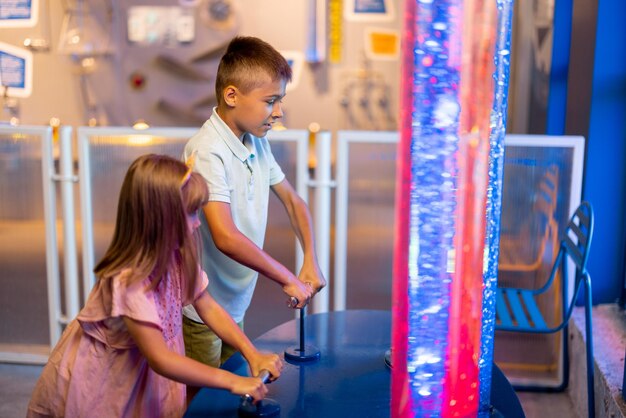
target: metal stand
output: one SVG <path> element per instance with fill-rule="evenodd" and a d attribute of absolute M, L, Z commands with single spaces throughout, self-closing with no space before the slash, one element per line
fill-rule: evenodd
<path fill-rule="evenodd" d="M 305 345 L 305 323 L 304 321 L 306 308 L 300 308 L 300 328 L 299 332 L 300 336 L 299 346 L 291 347 L 285 350 L 284 355 L 286 361 L 299 363 L 302 362 L 312 362 L 320 359 L 320 352 L 317 347 L 310 345 Z"/>
<path fill-rule="evenodd" d="M 242 403 L 238 410 L 239 417 L 244 418 L 263 418 L 276 417 L 280 416 L 280 405 L 274 400 L 266 398 L 266 399 L 258 401 L 256 405 L 251 402 Z"/>
<path fill-rule="evenodd" d="M 277 401 L 267 398 L 260 400 L 255 404 L 253 402 L 253 398 L 247 394 L 242 397 L 241 403 L 238 410 L 238 414 L 240 418 L 267 418 L 280 416 L 280 406 Z M 259 375 L 264 384 L 269 382 L 270 374 L 268 370 L 262 370 Z"/>
<path fill-rule="evenodd" d="M 391 349 L 390 349 L 385 352 L 384 360 L 386 365 L 390 370 L 392 368 L 392 364 Z"/>

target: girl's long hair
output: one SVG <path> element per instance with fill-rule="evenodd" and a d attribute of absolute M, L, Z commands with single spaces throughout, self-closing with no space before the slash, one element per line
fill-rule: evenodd
<path fill-rule="evenodd" d="M 189 228 L 186 215 L 200 209 L 208 199 L 208 190 L 205 182 L 199 174 L 195 173 L 188 174 L 188 167 L 183 163 L 173 158 L 162 155 L 149 154 L 137 158 L 130 166 L 123 182 L 118 203 L 116 225 L 111 243 L 105 254 L 94 270 L 98 280 L 113 277 L 125 269 L 131 269 L 130 281 L 152 277 L 152 286 L 156 286 L 160 281 L 176 264 L 180 265 L 184 288 L 182 293 L 190 298 L 195 287 L 195 281 L 198 275 L 198 266 L 199 242 Z"/>

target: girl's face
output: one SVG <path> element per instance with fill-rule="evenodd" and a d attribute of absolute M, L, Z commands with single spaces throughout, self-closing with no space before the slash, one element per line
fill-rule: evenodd
<path fill-rule="evenodd" d="M 187 224 L 189 229 L 192 233 L 196 231 L 200 225 L 200 223 L 199 214 L 197 210 L 196 212 L 190 213 L 187 214 Z"/>
<path fill-rule="evenodd" d="M 286 84 L 285 80 L 279 80 L 273 81 L 268 76 L 260 85 L 249 92 L 245 94 L 235 88 L 235 104 L 232 114 L 232 123 L 229 125 L 237 137 L 241 138 L 242 134 L 248 132 L 257 137 L 264 137 L 272 127 L 276 121 L 280 120 L 283 116 L 281 101 L 285 95 Z"/>

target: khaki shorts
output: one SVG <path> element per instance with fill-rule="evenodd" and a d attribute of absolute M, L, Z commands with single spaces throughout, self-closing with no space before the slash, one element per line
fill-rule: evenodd
<path fill-rule="evenodd" d="M 214 367 L 218 367 L 222 364 L 237 351 L 235 348 L 225 343 L 207 326 L 203 323 L 200 323 L 183 316 L 183 334 L 186 356 L 205 364 Z M 243 321 L 237 324 L 243 331 Z"/>

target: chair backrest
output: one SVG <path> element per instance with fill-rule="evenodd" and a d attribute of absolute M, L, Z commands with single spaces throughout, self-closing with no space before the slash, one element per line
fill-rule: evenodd
<path fill-rule="evenodd" d="M 557 205 L 558 183 L 559 172 L 557 166 L 554 165 L 547 168 L 546 171 L 540 180 L 535 193 L 532 209 L 534 222 L 530 222 L 534 228 L 534 232 L 535 236 L 548 235 L 548 228 L 555 219 L 555 213 Z M 555 248 L 554 253 L 557 253 Z"/>
<path fill-rule="evenodd" d="M 560 271 L 562 283 L 561 288 L 562 293 L 563 313 L 562 322 L 556 327 L 549 328 L 551 333 L 559 330 L 565 326 L 571 317 L 576 300 L 580 287 L 582 278 L 589 276 L 586 266 L 593 233 L 593 211 L 592 204 L 583 200 L 570 219 L 562 235 L 558 253 L 554 261 L 550 275 L 545 284 L 539 289 L 532 291 L 536 295 L 541 294 L 548 290 Z M 568 289 L 566 284 L 568 281 L 568 260 L 572 260 L 576 267 L 573 292 L 571 298 L 567 298 Z"/>
<path fill-rule="evenodd" d="M 593 232 L 594 223 L 592 206 L 589 202 L 583 201 L 576 210 L 567 224 L 561 244 L 564 250 L 575 264 L 577 272 L 576 277 L 577 282 L 580 275 L 587 274 L 586 268 Z"/>
<path fill-rule="evenodd" d="M 551 165 L 546 170 L 540 181 L 533 210 L 537 211 L 538 210 L 547 212 L 548 216 L 553 216 L 555 209 L 556 211 L 559 177 L 559 170 L 557 165 Z"/>

